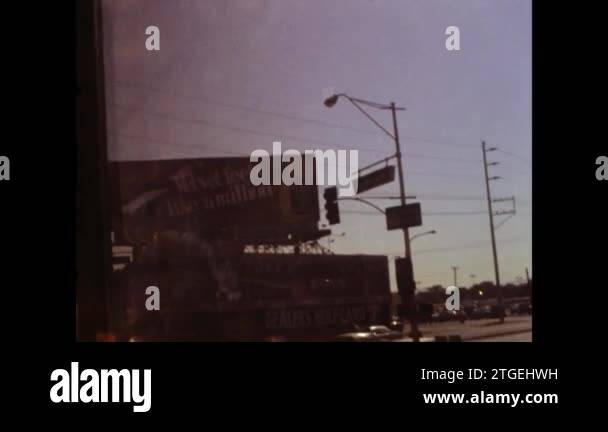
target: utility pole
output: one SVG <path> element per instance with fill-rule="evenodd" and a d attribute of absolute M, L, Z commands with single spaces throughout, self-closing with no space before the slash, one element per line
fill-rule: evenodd
<path fill-rule="evenodd" d="M 530 292 L 530 297 L 532 300 L 532 296 L 531 283 L 530 281 L 529 270 L 527 266 L 525 269 L 527 284 L 528 291 Z"/>
<path fill-rule="evenodd" d="M 394 139 L 396 146 L 396 155 L 399 179 L 400 195 L 401 205 L 406 206 L 406 197 L 401 150 L 397 123 L 396 106 L 394 102 L 391 102 L 390 106 L 392 114 L 394 133 Z M 411 330 L 410 335 L 417 342 L 421 336 L 418 326 L 416 302 L 415 285 L 410 288 L 410 302 L 409 302 L 413 309 L 410 319 Z M 409 259 L 411 263 L 412 272 L 411 279 L 414 280 L 413 264 L 412 260 L 410 244 L 409 227 L 403 228 L 405 251 L 405 257 Z"/>
<path fill-rule="evenodd" d="M 492 206 L 492 201 L 490 187 L 490 181 L 499 179 L 499 176 L 489 177 L 488 170 L 489 166 L 497 165 L 497 162 L 487 163 L 487 153 L 496 150 L 496 148 L 487 148 L 485 141 L 482 141 L 483 160 L 486 186 L 489 217 L 490 225 L 492 248 L 494 264 L 495 278 L 495 283 L 497 291 L 497 302 L 500 310 L 503 311 L 503 301 L 502 288 L 500 284 L 499 267 L 497 255 L 496 241 L 495 237 L 494 216 Z M 500 322 L 504 323 L 504 315 L 501 311 L 500 316 Z"/>
<path fill-rule="evenodd" d="M 454 279 L 454 286 L 458 287 L 457 272 L 459 268 L 460 267 L 454 266 L 452 266 L 453 273 Z"/>

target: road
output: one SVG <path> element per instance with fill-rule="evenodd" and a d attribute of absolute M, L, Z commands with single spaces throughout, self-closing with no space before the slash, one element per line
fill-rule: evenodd
<path fill-rule="evenodd" d="M 431 340 L 436 337 L 448 336 L 459 336 L 463 341 L 506 342 L 532 342 L 532 316 L 508 316 L 502 325 L 495 319 L 469 320 L 464 323 L 454 321 L 424 324 L 419 327 L 426 340 Z M 406 333 L 410 327 L 406 324 Z M 402 341 L 409 341 L 405 337 Z"/>
<path fill-rule="evenodd" d="M 523 332 L 509 335 L 499 336 L 488 338 L 478 340 L 478 342 L 532 342 L 532 332 Z M 471 341 L 474 342 L 476 341 Z"/>

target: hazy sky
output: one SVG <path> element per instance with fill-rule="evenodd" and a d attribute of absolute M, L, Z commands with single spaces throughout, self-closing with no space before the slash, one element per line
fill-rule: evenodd
<path fill-rule="evenodd" d="M 360 150 L 360 166 L 394 153 L 394 143 L 344 100 L 330 110 L 323 106 L 323 99 L 334 91 L 383 103 L 395 102 L 408 110 L 398 114 L 403 149 L 407 194 L 418 196 L 422 205 L 424 226 L 412 229 L 411 234 L 433 229 L 439 233 L 415 239 L 412 244 L 416 278 L 422 287 L 453 282 L 451 266 L 459 266 L 459 285 L 468 286 L 474 273 L 476 282 L 494 279 L 480 140 L 501 149 L 488 155 L 500 164 L 490 170 L 504 179 L 492 183 L 494 197 L 517 196 L 517 214 L 496 231 L 502 282 L 514 281 L 531 261 L 531 2 L 527 0 L 177 0 L 105 0 L 104 5 L 110 158 L 115 160 L 247 156 L 255 149 L 271 149 L 273 140 L 283 141 L 283 149 L 343 148 Z M 403 238 L 400 231 L 386 232 L 385 217 L 358 203 L 340 202 L 342 224 L 331 227 L 334 233 L 346 235 L 336 238 L 331 248 L 338 253 L 403 254 Z M 460 28 L 461 51 L 445 50 L 445 28 L 454 25 Z M 147 52 L 145 29 L 152 24 L 160 28 L 160 51 Z M 398 194 L 396 182 L 365 195 Z M 390 129 L 390 112 L 370 112 Z M 497 210 L 509 209 L 509 203 L 496 204 Z M 398 202 L 382 201 L 387 207 Z"/>

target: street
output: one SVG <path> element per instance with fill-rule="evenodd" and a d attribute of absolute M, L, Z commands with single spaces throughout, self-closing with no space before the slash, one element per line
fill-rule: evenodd
<path fill-rule="evenodd" d="M 446 337 L 459 336 L 464 342 L 532 342 L 532 316 L 510 316 L 505 318 L 505 323 L 499 324 L 497 319 L 468 320 L 463 323 L 455 321 L 421 324 L 420 329 L 424 338 Z M 398 341 L 410 341 L 409 337 Z M 406 324 L 406 332 L 409 330 Z"/>
<path fill-rule="evenodd" d="M 492 337 L 488 338 L 481 339 L 477 341 L 472 342 L 532 342 L 532 331 L 527 332 L 519 333 L 501 336 Z"/>

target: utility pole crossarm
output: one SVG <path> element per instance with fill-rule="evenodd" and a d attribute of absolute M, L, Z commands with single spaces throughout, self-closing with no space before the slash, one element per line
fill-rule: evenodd
<path fill-rule="evenodd" d="M 515 199 L 515 197 L 513 195 L 512 197 L 498 198 L 493 199 L 492 202 L 501 202 L 514 201 Z"/>
<path fill-rule="evenodd" d="M 510 210 L 506 211 L 497 211 L 493 213 L 494 216 L 507 215 L 512 215 L 516 214 L 515 210 Z"/>

